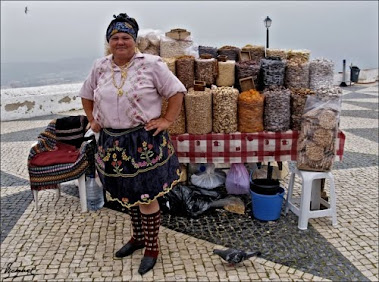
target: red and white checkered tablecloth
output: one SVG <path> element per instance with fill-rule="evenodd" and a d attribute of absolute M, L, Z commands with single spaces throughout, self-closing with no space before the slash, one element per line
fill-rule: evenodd
<path fill-rule="evenodd" d="M 242 133 L 237 132 L 228 134 L 218 133 L 214 133 L 199 135 L 188 134 L 172 135 L 171 139 L 175 148 L 180 163 L 250 163 L 266 161 L 285 161 L 296 160 L 297 154 L 297 141 L 299 132 L 290 130 L 283 132 L 272 132 Z M 345 139 L 345 134 L 340 130 L 336 142 L 336 161 L 342 161 Z"/>

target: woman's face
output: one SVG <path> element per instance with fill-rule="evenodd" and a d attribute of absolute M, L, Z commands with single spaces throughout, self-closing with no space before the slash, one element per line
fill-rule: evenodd
<path fill-rule="evenodd" d="M 132 36 L 127 33 L 119 32 L 110 37 L 109 43 L 110 51 L 114 56 L 119 57 L 131 57 L 134 55 L 136 44 Z"/>

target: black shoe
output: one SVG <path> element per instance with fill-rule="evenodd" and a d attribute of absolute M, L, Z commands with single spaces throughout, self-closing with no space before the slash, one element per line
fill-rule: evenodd
<path fill-rule="evenodd" d="M 135 251 L 139 249 L 145 248 L 143 243 L 141 244 L 131 243 L 129 242 L 125 245 L 119 250 L 115 253 L 115 257 L 118 258 L 122 258 L 130 255 Z"/>
<path fill-rule="evenodd" d="M 141 261 L 141 263 L 139 267 L 138 272 L 141 276 L 142 275 L 146 273 L 153 268 L 156 263 L 157 259 L 157 258 L 146 256 L 144 256 Z"/>

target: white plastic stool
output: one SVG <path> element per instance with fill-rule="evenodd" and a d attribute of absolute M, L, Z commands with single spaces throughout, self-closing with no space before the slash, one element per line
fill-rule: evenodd
<path fill-rule="evenodd" d="M 81 211 L 83 212 L 87 212 L 86 190 L 85 181 L 85 173 L 84 173 L 77 179 L 78 181 L 79 194 L 81 207 Z M 36 211 L 38 211 L 38 190 L 33 190 L 33 195 L 35 203 Z M 60 184 L 59 184 L 57 189 L 53 189 L 56 190 L 57 197 L 57 201 L 60 197 Z"/>
<path fill-rule="evenodd" d="M 336 198 L 334 180 L 333 174 L 330 172 L 320 172 L 304 171 L 294 168 L 291 174 L 289 183 L 285 209 L 285 213 L 286 215 L 289 209 L 299 217 L 298 224 L 298 228 L 302 230 L 306 230 L 308 225 L 309 218 L 315 218 L 328 216 L 332 216 L 332 225 L 337 226 L 336 203 Z M 292 196 L 295 179 L 296 174 L 302 178 L 302 190 L 301 195 L 300 208 L 294 205 Z M 328 202 L 321 198 L 321 179 L 329 179 L 330 189 L 330 205 Z M 320 210 L 320 204 L 322 204 L 328 209 Z"/>

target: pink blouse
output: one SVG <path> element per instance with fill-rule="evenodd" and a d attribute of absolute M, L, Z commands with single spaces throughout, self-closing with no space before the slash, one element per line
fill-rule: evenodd
<path fill-rule="evenodd" d="M 161 114 L 162 97 L 169 98 L 179 92 L 186 93 L 186 89 L 177 77 L 169 70 L 167 66 L 160 57 L 148 54 L 136 53 L 132 59 L 127 71 L 127 77 L 123 89 L 124 94 L 118 97 L 118 90 L 114 85 L 112 79 L 112 54 L 97 60 L 91 70 L 80 91 L 79 97 L 94 101 L 93 115 L 95 120 L 104 128 L 124 129 L 131 128 L 147 123 L 152 119 L 158 118 Z M 115 80 L 117 86 L 121 86 L 121 71 L 119 67 L 113 64 Z"/>

